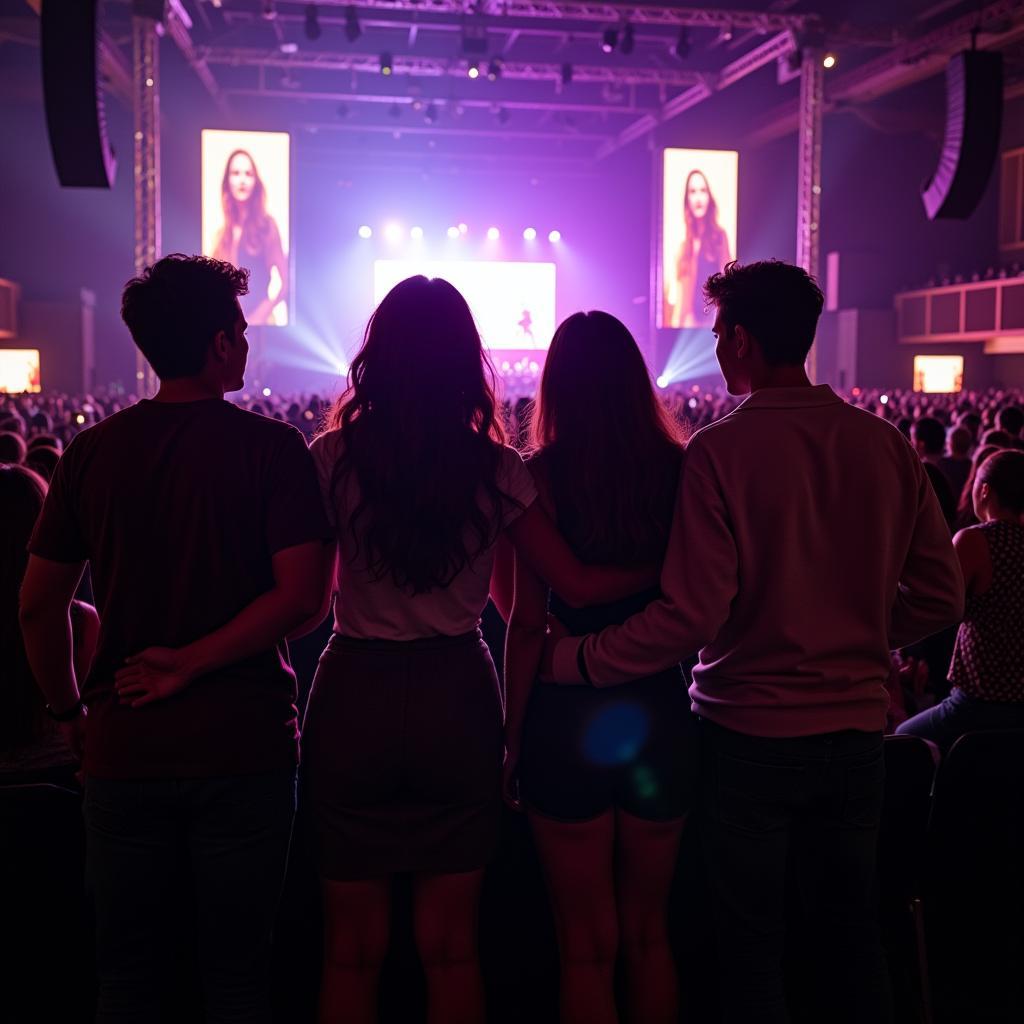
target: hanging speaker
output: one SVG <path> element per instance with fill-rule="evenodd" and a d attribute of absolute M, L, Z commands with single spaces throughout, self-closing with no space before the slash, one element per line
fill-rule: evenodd
<path fill-rule="evenodd" d="M 110 188 L 114 180 L 117 162 L 107 137 L 103 100 L 97 73 L 97 14 L 100 0 L 44 0 L 41 12 L 41 49 L 44 98 L 49 138 L 58 178 L 62 186 Z"/>
<path fill-rule="evenodd" d="M 1001 126 L 1003 94 L 1002 58 L 1000 53 L 973 51 L 960 52 L 950 59 L 946 72 L 947 112 L 944 142 L 938 166 L 921 192 L 928 219 L 965 219 L 974 212 L 984 193 L 997 156 Z"/>

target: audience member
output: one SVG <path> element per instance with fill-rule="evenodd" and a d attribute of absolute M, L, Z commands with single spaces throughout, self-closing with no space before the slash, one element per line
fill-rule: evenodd
<path fill-rule="evenodd" d="M 952 691 L 944 701 L 901 724 L 898 733 L 921 736 L 934 742 L 945 752 L 962 733 L 982 729 L 1024 727 L 1024 503 L 1024 452 L 1006 450 L 993 453 L 980 464 L 972 493 L 978 525 L 960 531 L 953 540 L 966 583 L 967 599 L 964 619 L 959 628 L 949 674 Z"/>
<path fill-rule="evenodd" d="M 971 469 L 970 453 L 972 445 L 972 437 L 970 432 L 965 426 L 957 426 L 949 433 L 948 442 L 949 454 L 942 457 L 938 464 L 946 478 L 956 499 L 961 496 Z"/>
<path fill-rule="evenodd" d="M 999 410 L 996 417 L 996 424 L 998 428 L 1006 432 L 1014 442 L 1020 441 L 1024 425 L 1024 409 L 1016 405 L 1007 405 Z"/>
<path fill-rule="evenodd" d="M 29 447 L 24 463 L 29 468 L 36 472 L 48 483 L 52 477 L 60 458 L 60 453 L 56 448 L 40 445 Z"/>
<path fill-rule="evenodd" d="M 5 527 L 0 533 L 0 663 L 3 667 L 0 702 L 0 779 L 5 783 L 54 782 L 73 785 L 78 764 L 55 721 L 50 718 L 28 662 L 18 620 L 18 598 L 28 559 L 27 545 L 44 501 L 47 487 L 43 479 L 27 467 L 0 464 L 0 509 Z M 94 607 L 73 600 L 71 607 L 71 648 L 76 674 L 84 678 L 94 654 L 99 624 Z"/>
<path fill-rule="evenodd" d="M 18 465 L 24 462 L 27 449 L 26 443 L 21 435 L 11 430 L 0 432 L 0 464 Z"/>
<path fill-rule="evenodd" d="M 161 953 L 176 880 L 187 875 L 195 891 L 194 924 L 208 1020 L 269 1022 L 269 938 L 285 870 L 294 809 L 297 742 L 295 683 L 282 638 L 320 607 L 326 527 L 312 462 L 302 436 L 290 427 L 249 414 L 224 401 L 224 393 L 242 388 L 248 348 L 238 297 L 246 292 L 246 272 L 207 258 L 175 255 L 162 259 L 125 287 L 121 312 L 134 340 L 161 379 L 157 394 L 79 433 L 61 459 L 29 546 L 31 554 L 22 589 L 21 623 L 29 665 L 75 754 L 83 756 L 90 887 L 95 897 L 99 991 L 98 1021 L 162 1019 Z M 86 562 L 90 565 L 102 626 L 96 656 L 80 690 L 69 643 L 68 610 Z"/>
<path fill-rule="evenodd" d="M 946 441 L 945 429 L 939 420 L 930 416 L 925 416 L 913 423 L 911 427 L 911 437 L 916 451 L 923 462 L 930 463 L 937 465 L 944 454 Z"/>
<path fill-rule="evenodd" d="M 523 559 L 515 559 L 514 602 L 506 647 L 506 801 L 525 806 L 549 891 L 561 953 L 561 1019 L 565 1024 L 616 1021 L 614 979 L 618 950 L 624 955 L 627 1019 L 655 1024 L 678 1018 L 677 978 L 669 944 L 667 907 L 683 826 L 691 806 L 696 772 L 696 733 L 680 665 L 610 690 L 533 685 L 543 650 L 549 608 L 573 633 L 587 633 L 622 621 L 660 595 L 656 585 L 612 604 L 576 608 L 546 586 Z M 535 454 L 529 463 L 542 501 L 581 560 L 597 565 L 660 566 L 664 556 L 682 456 L 681 434 L 657 399 L 639 349 L 624 324 L 605 312 L 573 314 L 555 332 L 544 368 L 533 423 Z"/>
<path fill-rule="evenodd" d="M 993 444 L 982 444 L 976 450 L 972 460 L 971 469 L 958 503 L 957 519 L 955 525 L 957 529 L 963 529 L 977 524 L 978 520 L 974 511 L 973 494 L 975 481 L 980 465 L 990 456 L 1003 448 Z"/>
<path fill-rule="evenodd" d="M 696 649 L 701 653 L 689 692 L 702 727 L 702 835 L 715 904 L 725 1019 L 730 1024 L 789 1022 L 782 970 L 787 879 L 791 863 L 813 928 L 822 1006 L 815 1019 L 875 1024 L 892 1019 L 874 901 L 875 858 L 884 776 L 882 733 L 886 717 L 890 651 L 960 619 L 964 585 L 941 511 L 914 450 L 889 425 L 846 404 L 825 385 L 811 386 L 803 367 L 823 304 L 822 291 L 801 269 L 772 261 L 729 268 L 709 278 L 705 295 L 716 308 L 716 353 L 730 393 L 749 396 L 737 409 L 690 440 L 661 582 L 663 597 L 626 621 L 587 638 L 565 638 L 553 648 L 555 679 L 604 687 L 665 669 Z"/>

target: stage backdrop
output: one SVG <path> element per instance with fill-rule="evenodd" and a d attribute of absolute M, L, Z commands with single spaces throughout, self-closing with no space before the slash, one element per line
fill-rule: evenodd
<path fill-rule="evenodd" d="M 702 150 L 669 148 L 663 151 L 662 174 L 661 239 L 657 280 L 659 292 L 654 298 L 658 328 L 706 327 L 713 323 L 713 315 L 704 312 L 702 289 L 705 279 L 736 257 L 738 202 L 738 153 L 734 151 Z"/>
<path fill-rule="evenodd" d="M 210 130 L 202 130 L 202 252 L 250 269 L 250 294 L 242 298 L 242 308 L 251 326 L 288 324 L 292 293 L 290 265 L 290 138 L 289 133 Z"/>
<path fill-rule="evenodd" d="M 485 346 L 491 349 L 517 350 L 548 349 L 555 327 L 555 264 L 518 261 L 473 261 L 377 260 L 374 265 L 374 305 L 378 304 L 391 288 L 405 278 L 419 274 L 446 279 L 461 292 L 469 304 Z"/>

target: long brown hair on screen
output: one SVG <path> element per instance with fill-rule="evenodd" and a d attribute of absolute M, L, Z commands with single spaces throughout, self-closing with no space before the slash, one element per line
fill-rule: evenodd
<path fill-rule="evenodd" d="M 556 329 L 546 360 L 533 419 L 533 454 L 551 490 L 561 527 L 584 561 L 614 564 L 658 563 L 664 555 L 683 453 L 684 432 L 657 398 L 639 347 L 625 325 L 609 313 L 594 311 L 572 315 Z"/>
<path fill-rule="evenodd" d="M 447 281 L 417 276 L 401 281 L 386 295 L 369 320 L 361 348 L 351 364 L 348 388 L 328 412 L 327 427 L 342 431 L 341 455 L 333 471 L 332 486 L 336 492 L 352 479 L 358 488 L 358 499 L 348 525 L 360 556 L 376 579 L 390 576 L 396 584 L 418 593 L 444 586 L 495 540 L 501 524 L 501 512 L 514 502 L 496 483 L 505 434 L 496 413 L 493 373 L 471 312 L 463 296 Z"/>

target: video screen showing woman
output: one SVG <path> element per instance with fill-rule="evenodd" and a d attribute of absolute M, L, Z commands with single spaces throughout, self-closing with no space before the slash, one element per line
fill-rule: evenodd
<path fill-rule="evenodd" d="M 240 300 L 247 321 L 254 326 L 287 324 L 290 277 L 288 257 L 288 209 L 289 137 L 286 133 L 205 131 L 203 135 L 203 253 L 250 270 L 249 293 Z"/>
<path fill-rule="evenodd" d="M 669 149 L 664 151 L 663 179 L 664 183 L 662 226 L 661 328 L 710 327 L 713 321 L 713 314 L 704 307 L 703 284 L 710 275 L 720 270 L 735 257 L 738 158 L 736 152 Z"/>

